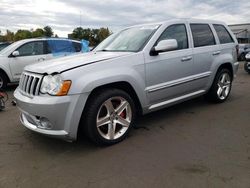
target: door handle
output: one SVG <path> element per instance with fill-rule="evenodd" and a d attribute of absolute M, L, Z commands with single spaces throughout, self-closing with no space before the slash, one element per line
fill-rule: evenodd
<path fill-rule="evenodd" d="M 188 57 L 184 57 L 180 60 L 183 61 L 188 61 L 192 59 L 192 57 L 190 56 L 186 56 Z"/>
<path fill-rule="evenodd" d="M 42 57 L 43 58 L 39 58 L 38 61 L 38 62 L 43 61 L 46 59 Z"/>
<path fill-rule="evenodd" d="M 218 55 L 222 52 L 220 51 L 217 51 L 213 52 L 213 55 Z"/>

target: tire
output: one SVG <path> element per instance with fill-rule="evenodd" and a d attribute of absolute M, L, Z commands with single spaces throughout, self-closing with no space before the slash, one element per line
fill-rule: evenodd
<path fill-rule="evenodd" d="M 2 72 L 0 70 L 0 90 L 3 89 L 5 89 L 7 87 L 8 79 L 6 75 Z"/>
<path fill-rule="evenodd" d="M 125 92 L 121 90 L 117 89 L 103 89 L 93 95 L 89 100 L 84 111 L 81 126 L 84 126 L 84 131 L 88 138 L 93 142 L 98 145 L 112 145 L 117 143 L 125 139 L 133 126 L 134 121 L 136 114 L 136 110 L 134 102 L 130 96 Z"/>
<path fill-rule="evenodd" d="M 249 74 L 250 74 L 250 70 L 247 65 L 248 65 L 249 62 L 245 62 L 244 67 L 245 71 Z"/>
<path fill-rule="evenodd" d="M 206 95 L 206 97 L 209 101 L 217 103 L 221 103 L 227 100 L 228 97 L 230 93 L 232 86 L 232 73 L 227 69 L 220 69 L 217 73 L 215 77 L 214 81 L 209 91 Z"/>

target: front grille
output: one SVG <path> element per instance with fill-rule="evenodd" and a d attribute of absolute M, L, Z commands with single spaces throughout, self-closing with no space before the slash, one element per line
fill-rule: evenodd
<path fill-rule="evenodd" d="M 20 79 L 19 83 L 19 87 L 22 93 L 31 96 L 35 96 L 39 94 L 39 91 L 42 79 L 42 75 L 33 73 L 23 72 Z"/>

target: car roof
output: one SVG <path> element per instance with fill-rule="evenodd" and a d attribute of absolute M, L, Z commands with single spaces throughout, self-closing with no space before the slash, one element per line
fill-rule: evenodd
<path fill-rule="evenodd" d="M 242 45 L 242 43 L 238 45 L 241 47 L 250 46 L 250 43 L 243 43 Z"/>
<path fill-rule="evenodd" d="M 157 22 L 148 23 L 144 24 L 140 24 L 132 26 L 131 27 L 145 26 L 152 25 L 166 25 L 174 23 L 182 22 L 197 23 L 219 24 L 226 25 L 226 23 L 225 22 L 213 20 L 203 19 L 186 18 L 180 18 L 176 19 L 170 19 L 165 21 Z M 130 28 L 129 26 L 128 28 Z"/>
<path fill-rule="evenodd" d="M 54 40 L 63 40 L 61 41 L 66 40 L 67 40 L 75 42 L 79 42 L 78 43 L 81 41 L 66 38 L 62 38 L 50 37 L 37 37 L 39 38 L 34 38 L 19 40 L 23 42 L 23 43 L 35 41 L 39 41 Z"/>
<path fill-rule="evenodd" d="M 8 54 L 12 52 L 11 51 L 17 47 L 22 45 L 28 42 L 39 41 L 55 40 L 70 41 L 80 43 L 80 41 L 64 38 L 55 38 L 47 37 L 49 38 L 43 37 L 39 38 L 37 38 L 25 39 L 17 41 L 8 46 L 4 49 L 1 51 L 1 55 L 10 55 Z"/>
<path fill-rule="evenodd" d="M 0 45 L 5 44 L 11 44 L 13 42 L 0 42 Z"/>

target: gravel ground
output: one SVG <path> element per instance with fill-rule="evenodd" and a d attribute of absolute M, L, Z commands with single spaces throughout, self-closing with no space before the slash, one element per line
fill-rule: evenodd
<path fill-rule="evenodd" d="M 10 104 L 15 85 L 10 87 L 8 92 L 10 96 L 6 109 L 0 113 L 0 188 L 28 187 L 61 187 L 105 187 L 109 188 L 136 187 L 150 188 L 155 187 L 201 188 L 205 187 L 218 188 L 250 188 L 250 75 L 245 73 L 241 64 L 237 77 L 234 82 L 232 92 L 228 101 L 222 104 L 211 104 L 205 101 L 203 97 L 190 101 L 144 116 L 137 120 L 137 128 L 132 131 L 129 138 L 119 144 L 109 147 L 97 147 L 83 139 L 79 141 L 72 143 L 46 137 L 32 132 L 23 127 L 19 121 L 19 110 Z"/>

